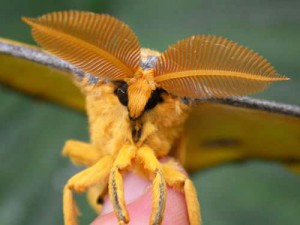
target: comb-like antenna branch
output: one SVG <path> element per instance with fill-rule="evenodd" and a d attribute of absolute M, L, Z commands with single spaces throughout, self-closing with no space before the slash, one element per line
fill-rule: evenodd
<path fill-rule="evenodd" d="M 137 38 L 128 26 L 113 17 L 106 15 L 99 15 L 88 12 L 67 11 L 63 12 L 57 12 L 45 15 L 36 19 L 26 18 L 21 19 L 32 27 L 32 33 L 35 40 L 45 49 L 57 56 L 75 65 L 87 73 L 91 73 L 105 79 L 122 79 L 132 77 L 139 66 L 140 58 L 140 46 Z"/>
<path fill-rule="evenodd" d="M 239 45 L 225 38 L 213 36 L 198 35 L 182 40 L 171 46 L 161 55 L 154 69 L 155 82 L 169 92 L 179 96 L 184 96 L 198 98 L 239 96 L 260 91 L 267 87 L 271 82 L 276 81 L 287 80 L 288 78 L 279 75 L 271 65 L 262 57 L 248 48 Z"/>

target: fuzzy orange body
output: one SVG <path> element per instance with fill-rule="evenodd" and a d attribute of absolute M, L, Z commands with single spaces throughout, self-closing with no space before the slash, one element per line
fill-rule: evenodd
<path fill-rule="evenodd" d="M 177 97 L 174 97 L 167 94 L 163 95 L 164 103 L 159 105 L 152 110 L 143 114 L 140 119 L 141 120 L 142 132 L 139 141 L 135 143 L 131 134 L 131 122 L 129 118 L 129 113 L 126 107 L 120 104 L 118 99 L 114 93 L 115 87 L 114 83 L 106 84 L 100 84 L 91 88 L 86 95 L 87 112 L 89 120 L 91 143 L 94 147 L 100 150 L 104 154 L 109 154 L 116 155 L 123 144 L 130 144 L 138 146 L 147 145 L 155 151 L 157 157 L 167 156 L 172 147 L 174 148 L 173 143 L 178 139 L 182 132 L 185 119 L 187 118 L 189 107 L 181 102 Z M 137 100 L 134 104 L 140 104 Z"/>
<path fill-rule="evenodd" d="M 184 123 L 188 115 L 190 107 L 182 102 L 178 97 L 170 95 L 166 93 L 162 93 L 162 103 L 158 105 L 151 110 L 144 112 L 144 108 L 152 92 L 151 87 L 147 85 L 148 80 L 143 77 L 137 79 L 140 79 L 128 86 L 128 96 L 132 97 L 129 101 L 128 108 L 120 104 L 115 92 L 118 84 L 103 82 L 100 81 L 96 86 L 86 85 L 83 89 L 86 95 L 87 115 L 88 113 L 91 141 L 91 145 L 95 150 L 99 152 L 99 159 L 104 155 L 111 155 L 114 162 L 115 161 L 124 145 L 133 146 L 137 150 L 145 146 L 149 147 L 153 152 L 153 156 L 157 159 L 168 155 L 172 152 L 172 156 L 183 156 L 185 148 L 182 137 L 183 133 Z M 142 175 L 151 180 L 155 178 L 155 172 L 148 169 L 144 169 L 144 163 L 139 158 L 134 156 L 125 168 L 122 168 L 122 173 L 126 170 L 132 170 Z M 138 123 L 140 135 L 139 139 L 135 141 L 131 130 L 135 129 L 136 123 Z M 105 194 L 105 187 L 108 182 L 108 176 L 102 180 L 102 185 L 103 191 L 100 191 L 102 195 Z M 173 187 L 179 191 L 183 191 L 183 183 Z M 131 114 L 139 117 L 133 121 Z M 91 199 L 96 203 L 97 194 Z M 150 164 L 158 164 L 157 160 L 155 162 L 149 161 Z M 72 145 L 67 147 L 72 150 Z M 183 157 L 177 160 L 183 161 Z M 158 224 L 153 220 L 153 224 Z"/>

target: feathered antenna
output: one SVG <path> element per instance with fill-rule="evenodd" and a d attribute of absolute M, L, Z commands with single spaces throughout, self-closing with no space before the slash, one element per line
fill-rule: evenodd
<path fill-rule="evenodd" d="M 279 75 L 272 66 L 262 57 L 248 48 L 239 45 L 225 38 L 221 37 L 206 35 L 197 35 L 182 40 L 171 46 L 163 52 L 154 69 L 154 74 L 156 83 L 163 88 L 174 95 L 198 98 L 239 96 L 263 90 L 273 81 L 288 80 L 288 78 Z"/>
<path fill-rule="evenodd" d="M 32 27 L 32 34 L 36 42 L 40 44 L 43 48 L 61 58 L 73 64 L 84 71 L 105 79 L 118 80 L 133 77 L 134 73 L 138 70 L 140 61 L 140 47 L 138 39 L 131 29 L 127 25 L 113 17 L 108 15 L 100 15 L 89 12 L 69 11 L 64 11 L 47 14 L 36 19 L 26 18 L 21 19 Z"/>

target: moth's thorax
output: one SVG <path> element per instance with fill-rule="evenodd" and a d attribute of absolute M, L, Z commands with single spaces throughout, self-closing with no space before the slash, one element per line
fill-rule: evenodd
<path fill-rule="evenodd" d="M 128 86 L 128 95 L 129 99 L 127 107 L 121 104 L 115 93 L 116 86 L 112 83 L 101 83 L 89 88 L 86 94 L 87 113 L 89 118 L 91 143 L 97 148 L 103 152 L 109 154 L 116 154 L 124 144 L 131 144 L 140 146 L 145 144 L 153 148 L 158 156 L 164 156 L 168 153 L 183 130 L 183 125 L 189 111 L 189 107 L 181 102 L 178 98 L 172 96 L 166 93 L 162 93 L 163 102 L 158 104 L 153 108 L 147 111 L 143 112 L 146 103 L 152 92 L 151 86 L 146 79 L 138 79 Z M 141 132 L 134 137 L 133 127 L 136 126 L 136 132 Z M 136 119 L 132 119 L 132 115 L 139 115 L 140 112 L 140 116 Z"/>

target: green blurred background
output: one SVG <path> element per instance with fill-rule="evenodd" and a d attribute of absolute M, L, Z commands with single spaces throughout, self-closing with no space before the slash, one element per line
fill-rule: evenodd
<path fill-rule="evenodd" d="M 162 50 L 179 39 L 195 34 L 213 34 L 227 37 L 251 48 L 265 56 L 279 72 L 292 78 L 291 81 L 279 83 L 256 97 L 300 105 L 300 78 L 298 74 L 300 69 L 300 1 L 264 0 L 213 0 L 209 1 L 163 0 L 144 1 L 132 0 L 112 0 L 108 1 L 98 0 L 1 0 L 0 15 L 0 36 L 33 44 L 29 28 L 20 21 L 20 16 L 30 16 L 35 17 L 45 13 L 57 10 L 79 9 L 111 14 L 130 25 L 139 37 L 142 46 Z M 81 169 L 70 164 L 68 159 L 60 157 L 60 152 L 65 141 L 69 138 L 88 141 L 87 120 L 82 114 L 17 93 L 0 86 L 0 183 L 0 225 L 30 225 L 41 224 L 45 225 L 62 224 L 61 201 L 62 187 L 69 177 Z M 191 175 L 197 187 L 202 206 L 204 225 L 300 225 L 300 177 L 290 172 L 284 167 L 272 162 L 249 161 L 243 163 L 224 165 Z M 86 205 L 84 196 L 79 196 L 80 205 L 83 209 L 82 224 L 88 224 L 95 215 Z"/>

